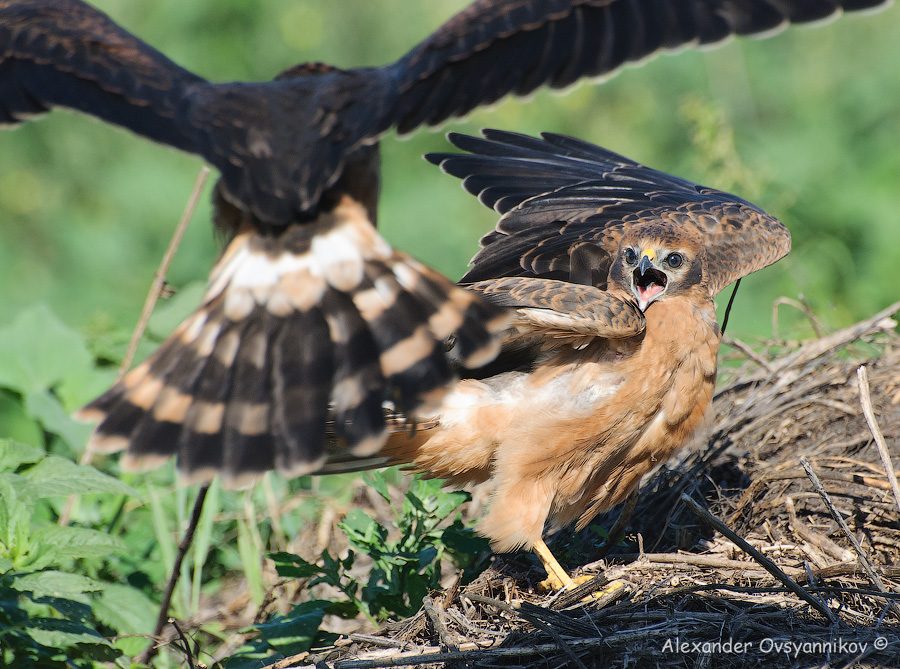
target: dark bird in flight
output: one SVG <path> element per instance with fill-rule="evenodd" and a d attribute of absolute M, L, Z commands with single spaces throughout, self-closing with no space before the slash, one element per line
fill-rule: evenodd
<path fill-rule="evenodd" d="M 476 292 L 463 289 L 393 248 L 374 231 L 379 184 L 378 137 L 390 127 L 404 133 L 460 115 L 511 93 L 524 95 L 540 86 L 565 87 L 584 77 L 601 76 L 662 50 L 717 43 L 732 35 L 758 34 L 880 4 L 881 0 L 477 0 L 392 65 L 346 70 L 319 64 L 299 65 L 268 82 L 212 83 L 184 69 L 80 0 L 0 0 L 0 124 L 15 124 L 59 105 L 78 110 L 156 141 L 204 157 L 221 172 L 214 194 L 216 224 L 231 240 L 213 269 L 203 303 L 158 350 L 81 414 L 100 421 L 90 447 L 107 450 L 127 449 L 128 462 L 153 462 L 177 453 L 179 469 L 193 479 L 220 473 L 230 482 L 271 469 L 294 475 L 320 470 L 334 453 L 366 457 L 380 451 L 390 431 L 383 412 L 387 403 L 411 415 L 432 412 L 460 369 L 482 367 L 499 351 L 496 334 L 508 324 L 508 313 Z M 326 446 L 326 428 L 334 431 L 338 445 Z"/>

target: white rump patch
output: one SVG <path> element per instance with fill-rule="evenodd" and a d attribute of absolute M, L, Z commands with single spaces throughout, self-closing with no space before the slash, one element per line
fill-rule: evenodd
<path fill-rule="evenodd" d="M 234 275 L 230 283 L 231 287 L 245 287 L 255 291 L 261 288 L 270 288 L 277 283 L 279 274 L 276 265 L 265 253 L 257 252 L 243 255 L 242 261 L 236 268 Z"/>
<path fill-rule="evenodd" d="M 313 237 L 311 245 L 311 250 L 316 262 L 321 269 L 321 273 L 329 284 L 338 290 L 345 292 L 351 292 L 362 282 L 364 274 L 364 261 L 362 252 L 356 241 L 355 236 L 347 234 L 346 226 L 342 225 L 324 234 L 320 234 Z"/>
<path fill-rule="evenodd" d="M 255 305 L 255 301 L 250 291 L 245 288 L 240 288 L 230 287 L 225 296 L 224 313 L 231 321 L 238 321 L 247 317 L 253 310 Z"/>

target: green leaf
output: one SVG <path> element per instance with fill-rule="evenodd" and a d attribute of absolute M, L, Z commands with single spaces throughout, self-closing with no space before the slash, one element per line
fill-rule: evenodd
<path fill-rule="evenodd" d="M 429 479 L 418 477 L 412 483 L 407 495 L 422 500 L 426 500 L 444 494 L 448 494 L 443 489 L 443 480 L 431 478 Z"/>
<path fill-rule="evenodd" d="M 217 665 L 223 669 L 262 669 L 273 665 L 273 661 L 285 659 L 280 653 L 275 654 L 263 640 L 257 638 L 247 643 Z M 242 630 L 241 633 L 253 633 L 253 628 L 246 630 Z"/>
<path fill-rule="evenodd" d="M 349 511 L 339 526 L 345 533 L 352 546 L 364 552 L 383 551 L 387 548 L 386 543 L 388 531 L 376 521 L 360 509 L 354 508 Z"/>
<path fill-rule="evenodd" d="M 390 495 L 387 483 L 381 471 L 375 471 L 373 472 L 367 472 L 363 474 L 363 479 L 365 483 L 369 485 L 390 504 L 391 501 Z"/>
<path fill-rule="evenodd" d="M 0 388 L 0 426 L 4 438 L 13 440 L 23 444 L 40 445 L 43 454 L 43 446 L 45 442 L 45 436 L 39 424 L 26 413 L 21 397 L 14 392 Z"/>
<path fill-rule="evenodd" d="M 74 370 L 61 381 L 59 385 L 54 388 L 54 395 L 58 396 L 62 405 L 69 413 L 86 404 L 113 385 L 118 375 L 118 370 L 113 367 L 93 367 L 89 369 Z"/>
<path fill-rule="evenodd" d="M 83 595 L 89 592 L 99 591 L 105 588 L 104 584 L 84 576 L 51 570 L 35 572 L 15 577 L 11 584 L 14 589 L 21 592 L 31 592 L 34 598 L 49 597 L 66 598 L 85 603 L 89 600 Z"/>
<path fill-rule="evenodd" d="M 74 372 L 93 367 L 93 357 L 89 352 L 82 336 L 64 324 L 45 305 L 39 305 L 20 313 L 14 322 L 0 329 L 0 385 L 25 394 L 52 388 Z"/>
<path fill-rule="evenodd" d="M 317 576 L 323 573 L 323 569 L 298 556 L 284 552 L 280 552 L 267 555 L 274 562 L 278 575 L 287 578 L 308 578 L 313 576 Z"/>
<path fill-rule="evenodd" d="M 53 608 L 61 615 L 63 619 L 84 623 L 92 622 L 93 616 L 91 605 L 87 603 L 81 602 L 66 598 L 50 597 L 47 596 L 39 598 L 40 604 L 49 606 Z"/>
<path fill-rule="evenodd" d="M 280 652 L 285 656 L 295 655 L 307 651 L 312 647 L 322 621 L 327 610 L 333 606 L 333 602 L 322 600 L 312 600 L 298 605 L 286 616 L 273 616 L 270 622 L 256 625 L 261 637 L 271 648 Z"/>
<path fill-rule="evenodd" d="M 431 512 L 434 518 L 442 520 L 450 515 L 459 506 L 469 499 L 469 494 L 465 492 L 456 491 L 454 492 L 442 492 L 437 496 Z"/>
<path fill-rule="evenodd" d="M 315 584 L 322 582 L 329 584 L 342 589 L 345 593 L 352 597 L 355 592 L 357 587 L 356 583 L 352 582 L 346 587 L 342 587 L 342 569 L 346 569 L 345 562 L 334 558 L 330 554 L 326 548 L 322 553 L 323 566 L 321 576 L 312 582 Z M 354 555 L 351 550 L 349 558 Z"/>
<path fill-rule="evenodd" d="M 360 609 L 355 601 L 344 601 L 338 601 L 330 602 L 330 604 L 325 611 L 327 614 L 334 615 L 347 619 L 351 619 L 360 613 Z"/>
<path fill-rule="evenodd" d="M 67 496 L 74 494 L 107 493 L 121 494 L 136 497 L 138 493 L 122 481 L 102 473 L 90 466 L 81 466 L 59 456 L 49 456 L 24 474 L 32 483 L 35 494 L 39 497 Z"/>
<path fill-rule="evenodd" d="M 174 538 L 175 531 L 170 524 L 170 515 L 164 505 L 159 489 L 151 484 L 149 488 L 149 495 L 152 521 L 157 547 L 161 555 L 165 574 L 170 574 L 174 566 L 177 550 L 177 544 Z"/>
<path fill-rule="evenodd" d="M 409 575 L 406 584 L 405 593 L 408 606 L 406 613 L 410 615 L 420 608 L 421 603 L 428 592 L 432 584 L 422 575 L 414 573 Z"/>
<path fill-rule="evenodd" d="M 42 527 L 33 533 L 32 538 L 33 543 L 53 546 L 54 562 L 58 563 L 62 560 L 95 557 L 103 557 L 126 550 L 125 545 L 120 539 L 103 532 L 85 528 L 63 527 L 51 523 Z"/>
<path fill-rule="evenodd" d="M 4 555 L 15 563 L 21 560 L 28 551 L 30 523 L 34 501 L 21 476 L 13 474 L 0 474 L 0 525 L 0 541 Z"/>
<path fill-rule="evenodd" d="M 109 641 L 90 628 L 82 624 L 63 620 L 41 618 L 36 620 L 32 619 L 26 630 L 29 636 L 38 643 L 51 648 L 68 650 L 67 654 L 103 662 L 113 661 L 122 654 Z"/>
<path fill-rule="evenodd" d="M 0 471 L 13 471 L 23 464 L 29 464 L 37 462 L 47 455 L 43 450 L 13 441 L 5 439 L 0 439 Z"/>
<path fill-rule="evenodd" d="M 489 550 L 490 545 L 488 539 L 480 536 L 470 529 L 462 527 L 461 523 L 454 523 L 442 533 L 441 538 L 442 543 L 449 549 L 456 552 L 469 555 L 476 555 Z"/>
<path fill-rule="evenodd" d="M 244 572 L 253 601 L 258 605 L 262 603 L 265 593 L 261 565 L 261 552 L 249 529 L 245 520 L 239 519 L 237 523 L 238 529 L 238 548 Z"/>
<path fill-rule="evenodd" d="M 54 395 L 46 390 L 27 392 L 24 396 L 24 406 L 28 415 L 40 423 L 45 430 L 59 436 L 76 452 L 83 450 L 92 431 L 93 427 L 73 419 Z"/>
<path fill-rule="evenodd" d="M 191 583 L 191 611 L 199 611 L 200 603 L 201 588 L 203 581 L 203 573 L 213 540 L 213 532 L 215 525 L 215 519 L 221 510 L 220 497 L 221 484 L 218 476 L 210 483 L 196 531 L 193 543 L 193 573 Z"/>
<path fill-rule="evenodd" d="M 418 552 L 416 558 L 419 568 L 421 569 L 434 562 L 438 555 L 438 548 L 432 545 L 428 545 Z"/>
<path fill-rule="evenodd" d="M 443 482 L 439 479 L 420 479 L 415 480 L 406 496 L 406 500 L 426 518 L 429 527 L 433 527 L 446 517 L 456 508 L 470 497 L 468 493 L 461 491 L 448 491 L 443 489 Z"/>
<path fill-rule="evenodd" d="M 412 516 L 419 515 L 427 514 L 426 501 L 421 492 L 415 490 L 411 488 L 404 500 L 403 514 Z M 414 511 L 419 513 L 414 513 Z"/>
<path fill-rule="evenodd" d="M 150 634 L 155 626 L 157 614 L 157 605 L 139 591 L 129 586 L 118 584 L 108 584 L 93 603 L 93 611 L 98 620 L 121 634 Z"/>

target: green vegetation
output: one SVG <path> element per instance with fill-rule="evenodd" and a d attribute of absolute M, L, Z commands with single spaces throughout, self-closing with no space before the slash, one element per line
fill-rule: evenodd
<path fill-rule="evenodd" d="M 155 269 L 202 163 L 75 114 L 59 112 L 0 136 L 0 372 L 0 666 L 89 666 L 109 659 L 125 665 L 148 645 L 140 635 L 152 631 L 160 590 L 170 570 L 195 491 L 176 485 L 171 465 L 148 475 L 122 475 L 115 458 L 98 457 L 91 466 L 76 466 L 90 430 L 68 415 L 111 383 Z M 896 282 L 885 269 L 900 265 L 897 204 L 900 197 L 900 80 L 896 75 L 900 10 L 895 7 L 875 17 L 847 16 L 826 27 L 795 30 L 765 41 L 738 40 L 711 53 L 688 52 L 628 70 L 603 86 L 583 85 L 563 96 L 542 91 L 529 102 L 507 101 L 447 127 L 469 133 L 488 126 L 533 133 L 548 130 L 582 137 L 663 170 L 742 195 L 783 220 L 794 234 L 794 251 L 787 259 L 745 281 L 730 327 L 733 334 L 770 335 L 771 302 L 779 296 L 803 297 L 830 328 L 848 324 L 897 299 Z M 396 511 L 395 527 L 387 529 L 358 511 L 349 514 L 358 476 L 285 481 L 272 476 L 250 492 L 227 492 L 213 485 L 171 609 L 179 619 L 202 618 L 203 607 L 244 597 L 254 612 L 264 605 L 265 619 L 234 661 L 245 664 L 328 640 L 319 628 L 327 615 L 383 617 L 407 615 L 437 581 L 444 556 L 458 562 L 478 549 L 451 514 L 462 498 L 430 481 L 417 481 Z M 394 59 L 469 0 L 342 2 L 319 0 L 242 0 L 233 2 L 96 0 L 99 7 L 183 65 L 215 80 L 266 79 L 295 62 L 318 59 L 344 66 L 375 65 Z M 383 143 L 384 185 L 379 225 L 389 239 L 452 277 L 458 277 L 496 216 L 460 190 L 458 182 L 423 162 L 420 154 L 448 149 L 441 132 L 422 131 L 401 142 L 389 134 Z M 168 279 L 177 294 L 157 310 L 138 358 L 145 356 L 194 307 L 218 248 L 210 229 L 207 196 L 186 236 Z M 271 553 L 280 577 L 333 585 L 333 592 L 274 613 L 267 596 L 278 581 L 264 555 Z M 304 528 L 330 513 L 342 516 L 349 554 L 325 547 L 297 557 Z M 213 621 L 189 632 L 203 662 L 233 632 Z M 786 312 L 781 333 L 808 334 L 804 318 Z M 68 527 L 57 523 L 72 493 L 79 494 Z M 359 576 L 362 553 L 375 561 L 371 573 Z M 177 665 L 177 656 L 164 654 L 155 661 L 160 667 Z M 390 501 L 384 477 L 371 482 Z"/>
<path fill-rule="evenodd" d="M 468 493 L 443 491 L 441 481 L 416 479 L 405 495 L 400 509 L 392 508 L 395 517 L 392 528 L 386 527 L 360 509 L 351 509 L 339 526 L 348 539 L 350 546 L 374 561 L 363 580 L 353 570 L 358 555 L 351 549 L 342 560 L 325 549 L 321 555 L 321 566 L 290 553 L 281 552 L 270 555 L 280 576 L 291 579 L 308 579 L 307 587 L 327 584 L 342 594 L 334 600 L 312 600 L 296 605 L 287 616 L 275 616 L 266 624 L 256 625 L 261 635 L 232 660 L 246 659 L 274 651 L 288 656 L 333 642 L 338 636 L 318 629 L 326 613 L 352 618 L 361 613 L 374 625 L 390 617 L 400 619 L 409 617 L 419 610 L 424 597 L 440 586 L 441 558 L 447 553 L 456 569 L 462 569 L 464 583 L 482 571 L 487 564 L 482 558 L 488 553 L 488 542 L 463 526 L 458 515 L 450 525 L 444 521 L 468 497 Z M 392 499 L 383 475 L 377 472 L 364 478 L 390 505 Z M 388 540 L 392 529 L 399 531 L 397 540 Z"/>
<path fill-rule="evenodd" d="M 72 461 L 5 439 L 0 442 L 0 493 L 4 499 L 0 509 L 0 666 L 66 666 L 66 660 L 76 666 L 92 666 L 93 661 L 111 661 L 125 653 L 133 654 L 147 645 L 146 640 L 124 636 L 115 642 L 106 637 L 148 631 L 154 622 L 153 604 L 142 592 L 117 578 L 107 556 L 126 553 L 126 542 L 109 532 L 85 527 L 62 527 L 53 522 L 52 500 L 72 494 L 104 494 L 108 497 L 136 495 L 131 487 L 90 467 L 78 467 Z"/>

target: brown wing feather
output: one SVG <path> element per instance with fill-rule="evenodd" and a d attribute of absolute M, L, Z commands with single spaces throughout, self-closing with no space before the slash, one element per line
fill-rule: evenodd
<path fill-rule="evenodd" d="M 693 228 L 703 237 L 707 279 L 710 294 L 714 296 L 732 282 L 767 266 L 787 255 L 791 247 L 791 239 L 789 231 L 781 222 L 757 209 L 739 202 L 721 202 L 717 200 L 686 204 L 673 211 L 655 213 L 659 218 L 684 226 Z"/>
<path fill-rule="evenodd" d="M 191 128 L 184 125 L 182 117 L 184 100 L 194 87 L 206 84 L 205 80 L 185 70 L 116 24 L 104 14 L 77 0 L 20 0 L 0 2 L 0 124 L 13 124 L 57 106 L 66 106 L 122 126 L 151 139 L 191 152 L 198 150 Z"/>
<path fill-rule="evenodd" d="M 490 302 L 499 306 L 517 308 L 517 316 L 513 324 L 519 328 L 537 331 L 548 337 L 572 335 L 611 338 L 623 338 L 635 336 L 644 330 L 644 317 L 634 302 L 620 295 L 590 286 L 580 285 L 554 280 L 524 277 L 511 277 L 477 282 L 466 287 L 480 293 Z"/>

